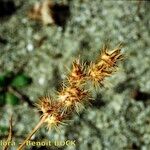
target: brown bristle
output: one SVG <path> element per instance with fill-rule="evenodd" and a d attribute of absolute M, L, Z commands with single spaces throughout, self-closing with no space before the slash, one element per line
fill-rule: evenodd
<path fill-rule="evenodd" d="M 123 57 L 123 55 L 121 53 L 121 46 L 120 46 L 115 49 L 111 51 L 110 52 L 106 46 L 102 49 L 102 51 L 100 57 L 97 62 L 98 63 L 91 63 L 90 67 L 89 65 L 88 73 L 88 77 L 92 82 L 93 80 L 94 85 L 103 85 L 103 82 L 105 78 L 111 76 L 116 70 L 118 61 L 120 61 Z"/>
<path fill-rule="evenodd" d="M 53 128 L 57 131 L 59 131 L 59 125 L 63 124 L 62 125 L 66 124 L 62 121 L 66 119 L 66 115 L 54 114 L 56 115 L 51 115 L 44 121 L 48 124 L 47 125 L 48 130 L 51 130 Z"/>
<path fill-rule="evenodd" d="M 75 109 L 75 105 L 78 103 L 84 103 L 85 98 L 89 99 L 87 98 L 88 94 L 88 91 L 83 90 L 85 89 L 81 89 L 78 87 L 73 86 L 75 87 L 69 87 L 65 88 L 61 93 L 60 91 L 58 98 L 61 102 L 62 104 L 62 108 L 63 106 L 65 110 L 68 110 Z"/>
<path fill-rule="evenodd" d="M 85 75 L 84 66 L 82 63 L 81 65 L 79 59 L 75 60 L 77 61 L 74 61 L 72 66 L 73 66 L 72 70 L 69 75 L 68 77 L 68 81 L 70 85 L 80 85 L 84 83 L 86 74 Z"/>
<path fill-rule="evenodd" d="M 47 96 L 48 97 L 41 97 L 36 105 L 40 111 L 44 112 L 42 113 L 47 113 L 51 114 L 52 112 L 56 111 L 57 106 L 58 107 L 57 103 L 53 100 L 51 99 L 53 98 L 51 98 Z"/>
<path fill-rule="evenodd" d="M 101 84 L 99 85 L 103 85 L 103 81 L 105 77 L 109 77 L 110 76 L 112 72 L 104 68 L 106 67 L 102 66 L 100 68 L 100 66 L 95 64 L 91 64 L 90 68 L 89 66 L 88 75 L 89 79 L 93 82 L 95 86 Z"/>
<path fill-rule="evenodd" d="M 100 63 L 101 65 L 102 63 L 107 67 L 115 67 L 118 61 L 122 59 L 123 57 L 123 55 L 121 53 L 121 46 L 118 46 L 117 48 L 111 51 L 109 51 L 107 47 L 104 47 L 102 50 L 99 63 L 98 64 Z"/>

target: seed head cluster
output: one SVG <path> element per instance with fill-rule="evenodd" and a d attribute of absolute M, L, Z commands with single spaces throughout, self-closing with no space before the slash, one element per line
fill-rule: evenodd
<path fill-rule="evenodd" d="M 45 121 L 47 124 L 48 129 L 55 128 L 57 131 L 59 124 L 64 124 L 66 120 L 70 119 L 70 118 L 74 112 L 75 112 L 79 113 L 84 107 L 85 103 L 89 103 L 91 98 L 89 89 L 88 91 L 86 83 L 90 80 L 95 85 L 103 85 L 103 82 L 105 78 L 111 76 L 116 70 L 118 62 L 119 61 L 123 58 L 123 56 L 121 52 L 121 47 L 119 46 L 110 52 L 106 46 L 102 49 L 101 54 L 96 63 L 90 62 L 92 63 L 88 66 L 87 66 L 82 63 L 81 63 L 79 59 L 75 60 L 72 65 L 72 69 L 69 74 L 67 78 L 67 82 L 58 93 L 56 100 L 51 99 L 53 98 L 47 97 L 41 97 L 37 105 L 38 109 L 44 114 L 41 116 L 49 114 L 46 120 Z"/>
<path fill-rule="evenodd" d="M 112 75 L 116 70 L 118 62 L 119 61 L 123 59 L 123 56 L 121 52 L 121 45 L 118 46 L 118 47 L 111 51 L 109 51 L 108 47 L 104 46 L 101 52 L 101 53 L 100 57 L 99 57 L 97 62 L 95 63 L 92 62 L 89 67 L 88 70 L 88 77 L 94 84 L 94 85 L 98 86 L 96 85 L 103 85 L 103 80 L 104 82 L 105 77 L 108 77 Z"/>

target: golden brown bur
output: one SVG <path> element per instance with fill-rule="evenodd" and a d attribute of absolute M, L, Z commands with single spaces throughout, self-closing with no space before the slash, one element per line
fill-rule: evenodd
<path fill-rule="evenodd" d="M 105 65 L 105 67 L 114 67 L 116 66 L 118 61 L 123 59 L 123 56 L 121 52 L 121 48 L 122 48 L 121 44 L 113 50 L 110 51 L 107 46 L 104 46 L 101 52 L 100 58 L 99 58 L 100 60 L 98 64 L 101 66 L 101 65 Z"/>
<path fill-rule="evenodd" d="M 58 130 L 57 127 L 59 124 L 63 124 L 63 120 L 64 120 L 68 117 L 67 114 L 63 114 L 61 113 L 62 107 L 60 102 L 52 100 L 52 98 L 48 97 L 41 97 L 39 101 L 36 105 L 41 112 L 42 110 L 42 114 L 43 113 L 41 117 L 47 116 L 44 122 L 47 123 L 47 126 L 49 130 L 53 127 Z"/>
<path fill-rule="evenodd" d="M 68 81 L 70 85 L 77 85 L 75 86 L 82 85 L 85 81 L 86 74 L 85 71 L 85 65 L 79 62 L 81 61 L 78 59 L 74 61 L 72 65 L 72 71 L 71 69 L 70 73 L 68 77 Z"/>
<path fill-rule="evenodd" d="M 91 64 L 88 71 L 88 75 L 89 79 L 93 82 L 94 86 L 100 85 L 101 87 L 103 85 L 103 81 L 105 77 L 107 77 L 111 76 L 112 71 L 107 69 L 106 68 L 104 65 L 105 64 L 99 65 L 100 64 L 91 63 Z"/>
<path fill-rule="evenodd" d="M 70 87 L 65 88 L 59 93 L 58 98 L 58 99 L 61 103 L 63 110 L 64 111 L 69 111 L 76 110 L 74 111 L 79 112 L 83 107 L 83 103 L 87 101 L 88 101 L 89 94 L 88 91 L 75 86 L 72 86 Z"/>
<path fill-rule="evenodd" d="M 54 128 L 56 131 L 59 131 L 59 125 L 66 125 L 66 123 L 63 123 L 65 122 L 63 121 L 67 119 L 67 115 L 63 114 L 57 114 L 53 115 L 49 115 L 45 121 L 46 124 L 47 122 L 47 126 L 48 130 L 50 130 Z"/>
<path fill-rule="evenodd" d="M 118 46 L 118 47 L 111 51 L 109 50 L 107 46 L 104 46 L 101 52 L 101 54 L 96 63 L 91 63 L 88 69 L 88 78 L 93 82 L 95 86 L 100 85 L 100 86 L 103 85 L 103 82 L 105 78 L 110 76 L 116 71 L 117 65 L 118 62 L 123 59 L 123 56 L 121 52 L 121 45 Z"/>
<path fill-rule="evenodd" d="M 42 111 L 44 113 L 49 113 L 50 114 L 55 112 L 56 110 L 57 112 L 58 107 L 59 107 L 57 102 L 52 99 L 51 97 L 45 96 L 46 97 L 41 97 L 38 102 L 38 103 L 35 104 L 39 110 L 40 111 Z"/>

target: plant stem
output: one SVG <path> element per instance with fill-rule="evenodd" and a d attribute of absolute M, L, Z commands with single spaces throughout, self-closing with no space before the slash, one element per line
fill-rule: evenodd
<path fill-rule="evenodd" d="M 27 141 L 30 140 L 30 139 L 33 135 L 42 125 L 47 118 L 48 116 L 48 114 L 45 114 L 41 119 L 39 122 L 31 132 L 27 137 L 17 149 L 18 150 L 22 150 L 24 146 L 25 146 Z"/>
<path fill-rule="evenodd" d="M 11 114 L 10 120 L 10 124 L 8 137 L 6 143 L 11 143 L 12 139 L 12 116 Z M 9 144 L 6 144 L 3 149 L 4 150 L 8 150 L 9 146 Z"/>

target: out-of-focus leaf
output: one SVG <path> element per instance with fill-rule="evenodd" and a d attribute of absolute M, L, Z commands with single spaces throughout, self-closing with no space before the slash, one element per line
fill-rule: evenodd
<path fill-rule="evenodd" d="M 19 74 L 21 75 L 18 75 L 12 80 L 11 85 L 17 88 L 18 87 L 23 87 L 29 85 L 32 81 L 33 80 L 29 77 L 23 74 Z"/>
<path fill-rule="evenodd" d="M 14 73 L 10 71 L 6 71 L 6 72 L 0 75 L 0 87 L 5 87 L 9 85 L 11 81 L 12 77 L 13 79 Z"/>
<path fill-rule="evenodd" d="M 0 93 L 0 106 L 5 104 L 5 94 L 4 93 Z"/>
<path fill-rule="evenodd" d="M 0 75 L 0 87 L 4 87 L 5 85 L 6 76 L 4 75 Z"/>
<path fill-rule="evenodd" d="M 15 105 L 19 104 L 19 101 L 18 96 L 17 98 L 14 94 L 7 92 L 5 97 L 6 103 L 6 104 Z"/>
<path fill-rule="evenodd" d="M 8 131 L 8 128 L 5 126 L 0 126 L 0 132 L 4 133 Z"/>

